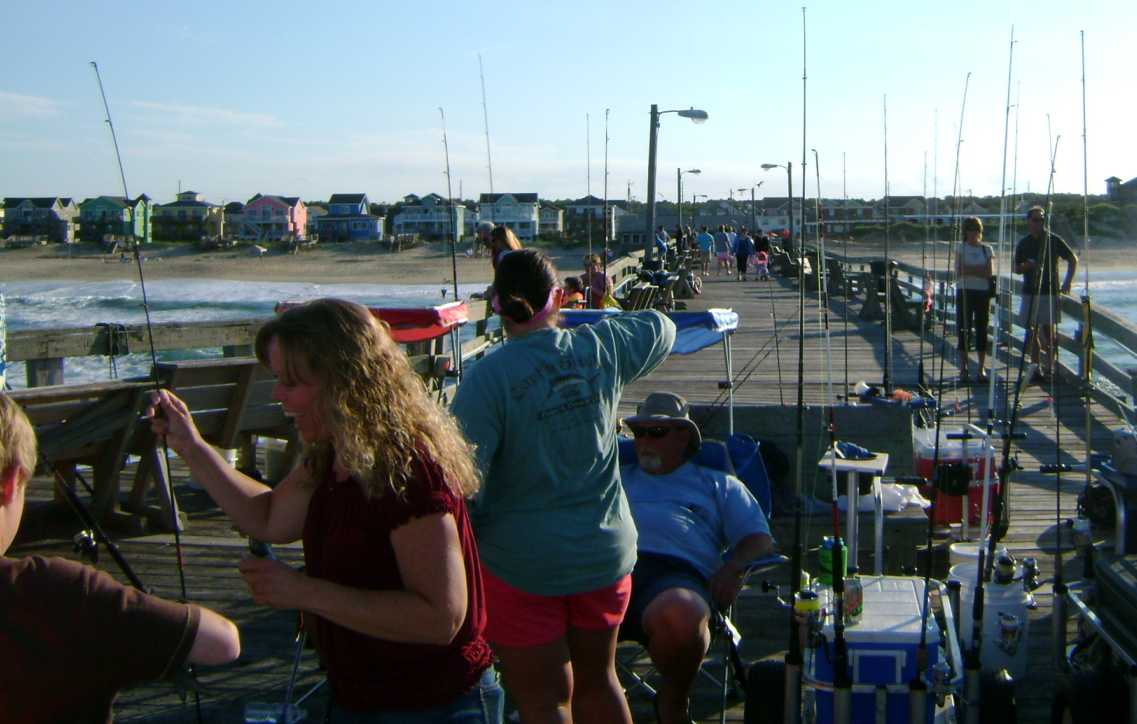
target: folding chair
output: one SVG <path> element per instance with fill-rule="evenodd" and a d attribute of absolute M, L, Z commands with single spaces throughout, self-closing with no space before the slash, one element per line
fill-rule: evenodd
<path fill-rule="evenodd" d="M 725 724 L 728 698 L 737 698 L 739 691 L 744 691 L 746 684 L 746 670 L 737 651 L 742 636 L 732 622 L 733 605 L 725 611 L 713 610 L 710 624 L 712 639 L 707 658 L 717 655 L 719 659 L 716 667 L 721 666 L 721 677 L 717 678 L 707 668 L 706 658 L 699 674 L 719 688 L 721 693 L 720 722 Z M 635 652 L 624 658 L 617 657 L 616 666 L 631 682 L 624 690 L 626 695 L 640 688 L 653 697 L 658 693 L 648 680 L 656 672 L 646 648 L 637 644 Z M 730 450 L 732 446 L 718 441 L 704 440 L 699 452 L 691 458 L 691 462 L 736 476 L 732 457 L 738 459 L 738 452 Z M 774 554 L 753 562 L 744 573 L 740 582 L 738 592 L 745 588 L 750 577 L 756 573 L 764 573 L 789 562 L 785 556 Z M 634 440 L 624 439 L 619 442 L 620 465 L 635 463 Z M 754 445 L 752 452 L 740 463 L 746 468 L 763 465 Z M 752 491 L 769 516 L 769 493 L 767 483 L 765 503 L 759 491 Z"/>

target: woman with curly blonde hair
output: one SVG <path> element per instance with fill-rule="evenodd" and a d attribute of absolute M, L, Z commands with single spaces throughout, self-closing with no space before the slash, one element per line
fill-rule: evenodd
<path fill-rule="evenodd" d="M 333 696 L 332 722 L 370 721 L 369 716 L 391 712 L 431 712 L 435 721 L 500 722 L 502 702 L 491 653 L 481 634 L 485 621 L 479 559 L 464 501 L 479 489 L 472 453 L 451 418 L 433 402 L 385 327 L 359 304 L 326 298 L 286 310 L 259 330 L 256 341 L 257 358 L 278 376 L 272 396 L 289 413 L 306 445 L 304 464 L 272 490 L 232 469 L 198 434 L 186 405 L 167 391 L 156 392 L 151 414 L 155 432 L 164 436 L 238 528 L 254 538 L 275 544 L 303 539 L 306 565 L 303 574 L 275 560 L 245 559 L 239 566 L 256 602 L 276 608 L 306 610 L 316 615 L 317 637 L 328 664 Z"/>

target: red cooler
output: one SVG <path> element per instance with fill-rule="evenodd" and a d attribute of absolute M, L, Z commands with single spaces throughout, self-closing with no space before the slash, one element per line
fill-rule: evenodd
<path fill-rule="evenodd" d="M 962 439 L 949 439 L 948 435 L 964 433 L 963 427 L 939 427 L 940 436 L 938 458 L 936 452 L 936 438 L 934 429 L 919 430 L 913 433 L 914 455 L 916 475 L 930 482 L 921 487 L 921 492 L 930 499 L 931 493 L 931 482 L 934 478 L 934 462 L 940 465 L 957 464 L 963 461 L 963 443 L 967 442 L 967 454 L 971 475 L 968 493 L 969 524 L 978 524 L 981 518 L 984 481 L 988 450 L 992 451 L 992 463 L 995 459 L 994 447 L 987 441 L 980 438 Z M 936 501 L 934 523 L 938 525 L 962 524 L 963 496 L 948 495 L 940 491 Z M 988 505 L 988 516 L 990 520 L 995 496 L 998 491 L 998 478 L 993 469 Z"/>

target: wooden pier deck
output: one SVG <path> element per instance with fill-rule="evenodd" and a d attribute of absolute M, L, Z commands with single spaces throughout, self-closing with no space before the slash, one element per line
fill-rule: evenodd
<path fill-rule="evenodd" d="M 190 487 L 187 472 L 175 458 L 171 469 L 179 502 L 191 522 L 181 541 L 186 553 L 186 593 L 189 600 L 215 609 L 239 623 L 244 651 L 235 664 L 197 672 L 206 692 L 200 698 L 202 722 L 241 722 L 245 702 L 282 702 L 293 658 L 295 615 L 254 606 L 235 568 L 245 543 L 203 492 Z M 1082 462 L 1087 436 L 1094 450 L 1107 450 L 1115 415 L 1094 402 L 1090 429 L 1076 388 L 1062 383 L 1053 390 L 1031 385 L 1023 397 L 1018 428 L 1028 436 L 1014 446 L 1021 469 L 1012 482 L 1013 519 L 1007 545 L 1017 557 L 1035 556 L 1046 579 L 1053 575 L 1057 477 L 1037 473 L 1040 463 Z M 734 405 L 797 405 L 798 299 L 796 285 L 778 276 L 767 283 L 712 276 L 705 280 L 702 295 L 687 301 L 689 309 L 732 308 L 740 315 L 740 329 L 733 335 Z M 858 315 L 863 297 L 833 299 L 830 319 L 833 384 L 838 394 L 862 379 L 879 385 L 884 373 L 884 345 L 889 343 L 892 385 L 914 391 L 921 359 L 925 361 L 926 378 L 936 390 L 939 379 L 956 380 L 959 372 L 949 360 L 941 369 L 941 359 L 955 360 L 954 346 L 944 347 L 929 334 L 922 342 L 917 332 L 898 330 L 887 340 L 882 322 L 863 322 Z M 724 404 L 720 382 L 726 379 L 722 344 L 685 356 L 672 356 L 658 371 L 625 389 L 620 413 L 629 415 L 651 391 L 668 390 L 682 394 L 694 405 Z M 37 477 L 28 493 L 29 513 L 9 556 L 52 555 L 76 558 L 70 538 L 80 529 L 69 511 L 51 506 L 51 481 Z M 1034 593 L 1040 607 L 1032 613 L 1029 676 L 1018 684 L 1019 722 L 1048 722 L 1050 699 L 1057 676 L 1050 664 L 1050 589 L 1047 584 Z M 783 654 L 788 637 L 787 615 L 755 587 L 744 592 L 736 623 L 743 634 L 742 655 L 746 662 Z M 130 536 L 110 530 L 145 584 L 162 597 L 180 598 L 177 562 L 171 535 Z M 146 684 L 124 691 L 116 706 L 116 722 L 197 722 L 192 696 L 184 706 L 168 685 Z M 804 401 L 811 406 L 827 404 L 827 365 L 816 300 L 807 300 Z M 961 388 L 946 386 L 942 402 L 954 422 L 985 420 L 987 387 Z M 692 714 L 699 723 L 719 720 L 717 693 L 701 683 L 692 704 Z M 1068 474 L 1061 478 L 1061 516 L 1072 517 L 1083 474 Z M 303 654 L 297 690 L 303 693 L 320 680 L 313 652 Z M 653 722 L 650 700 L 641 692 L 629 695 L 636 722 Z M 306 702 L 311 721 L 321 721 L 323 689 Z M 1066 580 L 1079 578 L 1080 562 L 1073 562 L 1065 538 Z M 279 549 L 278 556 L 295 565 L 302 559 L 298 546 Z M 108 555 L 102 555 L 97 567 L 124 581 Z M 742 721 L 742 701 L 734 700 L 726 715 L 729 721 Z M 740 428 L 735 430 L 761 439 L 776 431 Z M 773 579 L 784 585 L 788 570 Z M 779 541 L 788 550 L 790 540 Z"/>

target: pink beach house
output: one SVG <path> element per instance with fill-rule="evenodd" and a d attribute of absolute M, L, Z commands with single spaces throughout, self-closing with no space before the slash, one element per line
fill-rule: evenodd
<path fill-rule="evenodd" d="M 254 235 L 257 239 L 279 240 L 290 233 L 295 239 L 306 235 L 307 224 L 307 208 L 299 198 L 257 194 L 245 205 L 242 236 Z"/>

